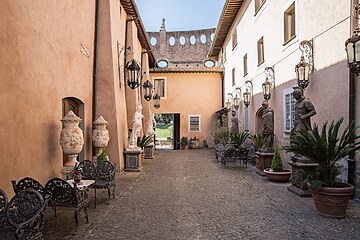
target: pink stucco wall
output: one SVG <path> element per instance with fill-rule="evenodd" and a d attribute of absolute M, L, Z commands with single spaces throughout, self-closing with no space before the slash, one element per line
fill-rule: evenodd
<path fill-rule="evenodd" d="M 94 33 L 95 0 L 74 1 L 70 0 L 56 1 L 41 0 L 35 1 L 11 0 L 5 0 L 1 2 L 0 47 L 0 80 L 1 84 L 0 93 L 0 111 L 2 116 L 0 120 L 0 187 L 11 195 L 12 193 L 10 180 L 28 176 L 38 179 L 42 184 L 51 177 L 60 176 L 60 171 L 63 164 L 61 148 L 59 142 L 60 133 L 62 126 L 60 120 L 62 116 L 62 99 L 66 97 L 73 97 L 83 102 L 84 106 L 83 128 L 85 137 L 84 158 L 91 158 L 92 104 L 92 73 Z M 82 45 L 89 50 L 89 56 L 85 56 L 80 50 Z"/>

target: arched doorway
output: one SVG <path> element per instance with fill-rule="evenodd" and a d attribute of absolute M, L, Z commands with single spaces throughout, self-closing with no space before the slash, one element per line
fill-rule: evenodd
<path fill-rule="evenodd" d="M 67 97 L 62 99 L 62 117 L 64 117 L 70 110 L 72 111 L 78 116 L 82 119 L 79 126 L 82 130 L 84 133 L 84 105 L 82 101 L 76 98 L 72 97 Z M 77 158 L 78 161 L 80 161 L 84 160 L 85 157 L 84 148 L 80 153 Z M 67 161 L 66 156 L 67 155 L 63 154 L 63 165 Z"/>

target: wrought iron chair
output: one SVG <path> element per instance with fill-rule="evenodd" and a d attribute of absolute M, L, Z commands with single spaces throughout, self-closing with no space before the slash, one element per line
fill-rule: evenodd
<path fill-rule="evenodd" d="M 87 224 L 89 222 L 88 217 L 87 209 L 89 205 L 88 189 L 78 189 L 76 182 L 73 186 L 66 181 L 62 179 L 58 178 L 53 178 L 48 181 L 45 186 L 45 191 L 48 196 L 49 200 L 48 205 L 54 209 L 54 214 L 56 217 L 56 207 L 68 207 L 75 208 L 75 214 L 74 216 L 76 229 L 78 225 L 79 214 L 83 209 L 85 216 Z"/>
<path fill-rule="evenodd" d="M 0 239 L 43 239 L 42 231 L 44 222 L 44 214 L 46 203 L 40 193 L 33 189 L 27 189 L 18 192 L 8 203 L 6 193 L 0 189 Z"/>
<path fill-rule="evenodd" d="M 26 177 L 16 182 L 15 180 L 11 180 L 13 188 L 15 194 L 26 189 L 33 189 L 39 192 L 46 201 L 46 195 L 44 187 L 36 180 L 32 178 L 28 177 Z"/>

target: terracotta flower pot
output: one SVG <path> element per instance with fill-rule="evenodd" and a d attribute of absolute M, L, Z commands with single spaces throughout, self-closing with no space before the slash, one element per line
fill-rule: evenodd
<path fill-rule="evenodd" d="M 271 168 L 267 168 L 262 171 L 266 174 L 266 176 L 269 181 L 280 182 L 288 182 L 291 176 L 291 172 L 292 171 L 283 169 L 281 172 L 277 172 L 273 171 L 272 170 Z"/>
<path fill-rule="evenodd" d="M 315 206 L 315 211 L 319 214 L 325 217 L 334 218 L 345 218 L 346 211 L 350 197 L 354 190 L 353 186 L 347 183 L 338 183 L 333 187 L 321 187 L 317 192 L 313 191 L 309 188 L 312 194 L 314 200 Z"/>

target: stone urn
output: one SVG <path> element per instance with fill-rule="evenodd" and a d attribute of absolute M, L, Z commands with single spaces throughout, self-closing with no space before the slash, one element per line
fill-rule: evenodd
<path fill-rule="evenodd" d="M 84 143 L 83 131 L 79 128 L 79 124 L 82 120 L 77 116 L 75 115 L 73 111 L 70 110 L 61 120 L 63 124 L 63 128 L 60 135 L 60 144 L 65 155 L 67 155 L 68 160 L 65 164 L 65 166 L 75 166 L 77 162 L 76 158 L 81 151 L 83 147 Z"/>
<path fill-rule="evenodd" d="M 106 127 L 108 123 L 101 115 L 98 119 L 93 122 L 94 129 L 92 135 L 92 139 L 93 145 L 96 149 L 96 156 L 97 158 L 100 154 L 102 149 L 106 147 L 107 147 L 109 140 L 109 133 Z"/>

